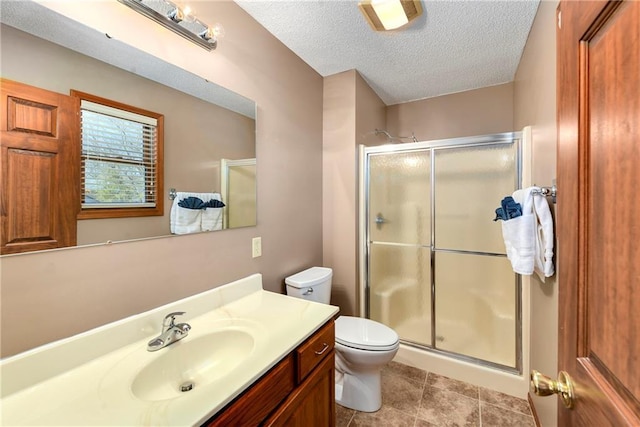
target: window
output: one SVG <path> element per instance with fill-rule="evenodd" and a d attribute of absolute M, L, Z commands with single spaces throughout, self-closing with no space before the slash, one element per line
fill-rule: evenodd
<path fill-rule="evenodd" d="M 78 219 L 163 215 L 163 155 L 163 115 L 76 91 L 71 94 L 80 99 L 81 171 L 81 209 Z"/>

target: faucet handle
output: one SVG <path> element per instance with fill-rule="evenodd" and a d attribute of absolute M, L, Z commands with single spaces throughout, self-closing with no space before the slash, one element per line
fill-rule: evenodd
<path fill-rule="evenodd" d="M 163 326 L 167 327 L 171 327 L 175 326 L 175 317 L 178 316 L 186 314 L 185 312 L 173 312 L 166 315 L 163 321 Z"/>

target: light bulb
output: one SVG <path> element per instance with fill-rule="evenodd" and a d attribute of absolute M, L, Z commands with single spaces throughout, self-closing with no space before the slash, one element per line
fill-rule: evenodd
<path fill-rule="evenodd" d="M 172 20 L 172 21 L 177 23 L 181 22 L 184 18 L 184 14 L 182 10 L 181 10 L 177 7 L 176 7 L 168 13 L 167 17 Z"/>
<path fill-rule="evenodd" d="M 185 5 L 183 9 L 184 15 L 184 19 L 186 22 L 190 22 L 190 23 L 195 21 L 195 15 L 194 11 L 189 5 Z"/>
<path fill-rule="evenodd" d="M 217 38 L 221 38 L 225 36 L 226 33 L 224 27 L 219 23 L 215 23 L 212 27 L 213 33 Z"/>
<path fill-rule="evenodd" d="M 212 27 L 208 27 L 210 28 L 207 28 L 198 35 L 206 41 L 213 42 L 211 43 L 216 42 L 216 36 Z"/>

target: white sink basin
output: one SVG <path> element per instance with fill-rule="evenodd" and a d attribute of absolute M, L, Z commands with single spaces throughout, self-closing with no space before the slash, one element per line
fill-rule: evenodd
<path fill-rule="evenodd" d="M 212 382 L 217 381 L 230 374 L 252 353 L 255 343 L 254 337 L 246 331 L 238 329 L 224 329 L 201 336 L 192 338 L 188 336 L 158 351 L 162 354 L 149 363 L 136 375 L 131 384 L 131 391 L 139 399 L 149 401 L 157 401 L 186 396 L 191 390 Z"/>

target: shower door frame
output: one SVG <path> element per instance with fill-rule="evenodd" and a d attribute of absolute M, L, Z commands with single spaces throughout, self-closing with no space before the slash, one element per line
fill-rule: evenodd
<path fill-rule="evenodd" d="M 515 144 L 516 152 L 515 189 L 522 188 L 522 132 L 508 132 L 505 133 L 417 142 L 384 145 L 369 147 L 359 144 L 359 192 L 358 237 L 359 263 L 358 274 L 360 295 L 359 310 L 366 318 L 370 318 L 370 267 L 369 263 L 371 252 L 369 198 L 369 155 L 430 151 L 430 235 L 429 243 L 431 274 L 430 280 L 431 292 L 431 346 L 401 339 L 401 343 L 417 348 L 463 361 L 513 374 L 521 375 L 523 366 L 522 329 L 523 325 L 522 316 L 522 285 L 521 276 L 515 273 L 516 299 L 515 303 L 516 313 L 516 331 L 515 344 L 516 366 L 513 367 L 446 350 L 436 348 L 436 303 L 435 258 L 436 252 L 443 252 L 484 256 L 506 257 L 505 254 L 445 249 L 437 249 L 435 245 L 435 152 L 439 150 L 506 144 Z M 426 245 L 408 245 L 426 248 Z"/>

